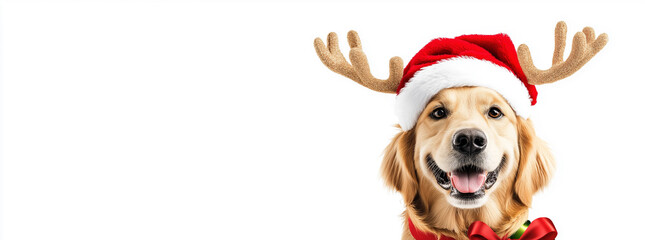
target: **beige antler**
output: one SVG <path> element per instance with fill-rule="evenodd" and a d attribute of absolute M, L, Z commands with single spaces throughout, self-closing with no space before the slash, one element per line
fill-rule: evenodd
<path fill-rule="evenodd" d="M 371 73 L 368 62 L 365 54 L 362 49 L 360 39 L 357 33 L 353 30 L 348 33 L 347 37 L 350 47 L 350 58 L 351 64 L 347 61 L 340 51 L 338 44 L 338 39 L 336 33 L 329 33 L 327 40 L 327 47 L 320 38 L 316 38 L 314 42 L 315 49 L 320 59 L 329 69 L 346 77 L 372 90 L 387 93 L 395 93 L 403 74 L 403 60 L 399 57 L 392 57 L 390 60 L 390 74 L 387 80 L 376 79 Z"/>
<path fill-rule="evenodd" d="M 561 21 L 557 23 L 555 30 L 555 47 L 553 56 L 552 67 L 546 70 L 541 70 L 536 68 L 533 63 L 530 52 L 527 46 L 523 44 L 518 47 L 518 56 L 520 64 L 530 84 L 537 85 L 551 83 L 565 78 L 573 74 L 584 65 L 597 53 L 605 46 L 608 40 L 608 36 L 604 33 L 595 38 L 594 30 L 590 27 L 585 27 L 582 32 L 577 32 L 574 36 L 571 52 L 567 60 L 563 62 L 563 58 L 566 41 L 566 36 L 567 28 L 565 22 Z"/>

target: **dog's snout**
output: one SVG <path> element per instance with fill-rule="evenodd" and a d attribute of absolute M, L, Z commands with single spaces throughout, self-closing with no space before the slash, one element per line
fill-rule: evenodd
<path fill-rule="evenodd" d="M 486 136 L 483 131 L 478 129 L 470 128 L 468 129 L 462 129 L 458 131 L 453 135 L 453 139 L 452 143 L 455 150 L 461 153 L 466 154 L 478 154 L 486 148 L 487 142 Z"/>

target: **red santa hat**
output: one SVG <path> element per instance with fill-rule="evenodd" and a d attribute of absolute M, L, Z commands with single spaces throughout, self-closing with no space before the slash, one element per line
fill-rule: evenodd
<path fill-rule="evenodd" d="M 440 91 L 446 88 L 466 86 L 476 86 L 485 87 L 496 91 L 506 99 L 517 115 L 527 118 L 531 108 L 536 102 L 537 92 L 534 85 L 529 84 L 519 63 L 515 47 L 509 37 L 505 34 L 495 35 L 466 35 L 453 38 L 441 38 L 433 40 L 420 50 L 411 60 L 405 68 L 397 92 L 395 107 L 395 113 L 399 120 L 399 124 L 404 132 L 414 127 L 419 116 L 431 98 Z"/>

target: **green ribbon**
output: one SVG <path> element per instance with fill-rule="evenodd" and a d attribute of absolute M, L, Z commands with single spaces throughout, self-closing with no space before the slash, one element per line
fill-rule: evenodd
<path fill-rule="evenodd" d="M 529 226 L 530 222 L 528 219 L 514 234 L 509 237 L 511 239 L 519 239 Z"/>

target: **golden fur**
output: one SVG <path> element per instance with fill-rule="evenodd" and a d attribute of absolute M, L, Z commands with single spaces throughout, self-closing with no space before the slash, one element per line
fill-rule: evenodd
<path fill-rule="evenodd" d="M 382 165 L 382 174 L 387 184 L 402 194 L 406 207 L 403 218 L 409 217 L 418 229 L 452 237 L 458 240 L 467 239 L 466 234 L 468 227 L 475 221 L 484 221 L 500 236 L 513 234 L 528 218 L 528 209 L 531 205 L 532 195 L 545 186 L 551 177 L 554 167 L 554 162 L 550 153 L 544 142 L 536 136 L 531 121 L 517 116 L 502 96 L 492 90 L 481 87 L 461 87 L 445 89 L 431 99 L 412 130 L 398 133 L 386 148 Z M 443 156 L 451 149 L 449 140 L 455 131 L 467 127 L 480 129 L 485 132 L 489 140 L 487 149 L 491 164 L 498 164 L 501 156 L 505 156 L 507 162 L 501 170 L 494 187 L 486 191 L 488 199 L 481 207 L 467 209 L 453 206 L 447 201 L 448 192 L 440 187 L 426 165 L 425 156 L 431 153 L 437 157 L 437 164 L 448 164 Z M 438 106 L 445 107 L 450 113 L 448 118 L 440 120 L 431 119 L 428 114 Z M 487 118 L 487 110 L 492 106 L 498 107 L 505 115 L 499 119 Z M 413 240 L 405 219 L 403 239 Z"/>

